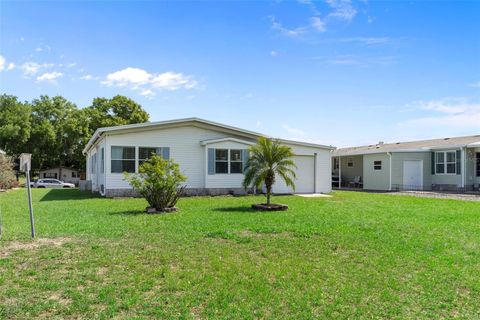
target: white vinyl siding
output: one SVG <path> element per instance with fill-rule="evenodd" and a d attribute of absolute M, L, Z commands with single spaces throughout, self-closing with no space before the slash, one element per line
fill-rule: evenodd
<path fill-rule="evenodd" d="M 96 148 L 103 147 L 105 151 L 105 175 L 96 177 L 89 174 L 87 180 L 95 179 L 97 185 L 104 184 L 106 189 L 127 189 L 131 188 L 121 173 L 112 173 L 112 147 L 117 146 L 135 148 L 135 160 L 137 164 L 134 169 L 138 170 L 138 162 L 140 158 L 139 149 L 143 147 L 169 148 L 169 158 L 179 164 L 181 172 L 187 177 L 186 188 L 242 188 L 244 173 L 220 174 L 208 174 L 208 149 L 213 148 L 233 150 L 244 150 L 257 141 L 255 137 L 248 138 L 243 135 L 237 135 L 208 128 L 190 125 L 168 127 L 151 129 L 139 131 L 108 132 L 97 141 Z M 331 154 L 329 149 L 295 145 L 286 143 L 292 147 L 294 154 L 299 155 L 312 156 L 317 152 L 317 167 L 315 183 L 317 187 L 316 192 L 331 192 Z M 232 138 L 249 143 L 244 143 L 233 141 L 222 141 L 204 145 L 200 142 L 225 138 Z M 99 150 L 94 147 L 88 152 L 87 157 Z M 235 160 L 231 163 L 240 163 Z M 305 185 L 311 185 L 308 181 Z"/>

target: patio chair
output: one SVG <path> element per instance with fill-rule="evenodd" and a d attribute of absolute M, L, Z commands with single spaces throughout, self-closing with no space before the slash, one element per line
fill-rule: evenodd
<path fill-rule="evenodd" d="M 362 176 L 355 176 L 353 181 L 350 181 L 349 183 L 349 187 L 357 188 L 361 188 L 362 187 L 363 189 L 363 183 L 361 177 Z"/>

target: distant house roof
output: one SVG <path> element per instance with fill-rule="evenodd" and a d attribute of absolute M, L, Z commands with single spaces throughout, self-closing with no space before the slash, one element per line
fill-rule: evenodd
<path fill-rule="evenodd" d="M 414 151 L 423 152 L 439 149 L 465 147 L 465 146 L 472 147 L 480 147 L 480 135 L 475 135 L 473 136 L 469 136 L 446 138 L 406 142 L 386 143 L 381 143 L 370 145 L 356 147 L 340 148 L 333 152 L 333 156 L 339 156 L 358 155 L 391 152 L 405 152 Z"/>
<path fill-rule="evenodd" d="M 191 118 L 179 119 L 155 122 L 150 122 L 135 124 L 123 125 L 111 127 L 106 127 L 97 129 L 83 150 L 84 155 L 90 148 L 95 145 L 97 141 L 104 133 L 111 132 L 119 132 L 123 131 L 127 132 L 134 131 L 139 131 L 157 128 L 158 127 L 165 127 L 180 126 L 188 124 L 213 128 L 240 136 L 245 136 L 251 138 L 257 138 L 262 136 L 267 137 L 268 136 L 255 132 L 227 125 L 203 119 L 193 117 Z M 314 147 L 334 150 L 335 147 L 305 142 L 294 141 L 278 139 L 283 142 L 297 145 Z"/>

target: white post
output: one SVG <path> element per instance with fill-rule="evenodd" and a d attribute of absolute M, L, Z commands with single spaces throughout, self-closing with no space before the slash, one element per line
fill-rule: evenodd
<path fill-rule="evenodd" d="M 339 165 L 339 184 L 338 188 L 341 189 L 341 184 L 342 180 L 341 175 L 341 158 L 339 155 L 338 159 Z"/>
<path fill-rule="evenodd" d="M 25 168 L 26 179 L 27 187 L 28 198 L 29 206 L 30 219 L 31 229 L 31 237 L 34 238 L 35 238 L 35 230 L 34 221 L 33 210 L 32 199 L 30 181 L 30 175 L 29 171 L 28 164 L 25 164 L 24 168 Z"/>
<path fill-rule="evenodd" d="M 389 152 L 388 154 L 389 156 L 389 191 L 392 191 L 392 153 Z"/>

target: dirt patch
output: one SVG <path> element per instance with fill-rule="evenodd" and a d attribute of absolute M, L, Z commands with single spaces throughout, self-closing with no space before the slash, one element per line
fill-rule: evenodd
<path fill-rule="evenodd" d="M 6 257 L 16 251 L 23 250 L 34 250 L 45 247 L 58 247 L 64 244 L 64 243 L 71 242 L 72 238 L 60 237 L 58 238 L 41 238 L 33 240 L 29 242 L 11 241 L 5 246 L 0 248 L 0 258 Z"/>

